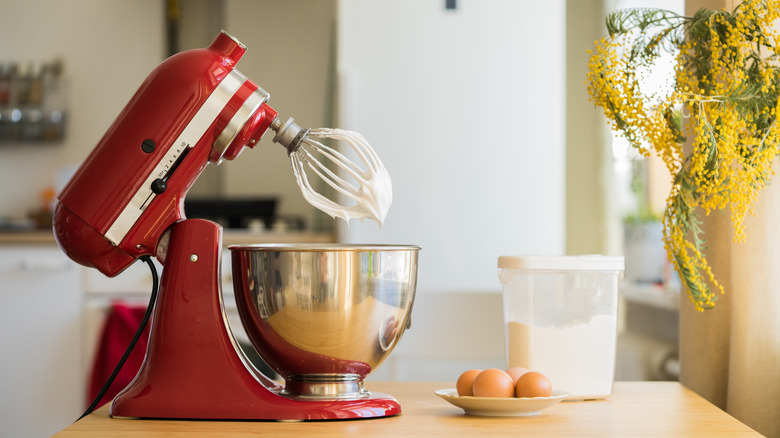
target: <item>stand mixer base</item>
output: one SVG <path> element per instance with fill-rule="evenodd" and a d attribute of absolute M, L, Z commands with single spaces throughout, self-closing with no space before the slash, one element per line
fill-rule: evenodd
<path fill-rule="evenodd" d="M 187 219 L 172 226 L 157 303 L 154 310 L 146 357 L 134 381 L 115 398 L 110 408 L 110 416 L 123 418 L 222 419 L 265 420 L 311 420 L 352 419 L 391 416 L 402 413 L 400 405 L 392 396 L 376 393 L 350 400 L 289 398 L 281 395 L 282 387 L 256 370 L 241 353 L 228 327 L 223 309 L 220 278 L 222 230 L 216 223 L 199 219 Z"/>

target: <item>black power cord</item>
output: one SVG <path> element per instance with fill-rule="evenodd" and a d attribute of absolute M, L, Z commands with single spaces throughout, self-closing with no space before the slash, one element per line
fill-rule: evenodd
<path fill-rule="evenodd" d="M 135 333 L 123 355 L 99 392 L 85 412 L 79 417 L 77 421 L 88 415 L 96 409 L 98 404 L 108 390 L 111 385 L 134 348 L 137 342 L 141 336 L 154 308 L 158 291 L 158 275 L 157 270 L 150 256 L 142 256 L 140 259 L 146 263 L 150 268 L 153 279 L 152 291 L 149 303 L 140 325 Z"/>

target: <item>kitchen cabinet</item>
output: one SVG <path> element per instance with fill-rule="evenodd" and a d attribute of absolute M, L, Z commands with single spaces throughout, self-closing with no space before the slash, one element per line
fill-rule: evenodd
<path fill-rule="evenodd" d="M 0 342 L 4 355 L 0 363 L 0 437 L 34 437 L 49 436 L 77 419 L 83 408 L 84 383 L 82 369 L 81 306 L 80 269 L 55 246 L 0 246 Z"/>

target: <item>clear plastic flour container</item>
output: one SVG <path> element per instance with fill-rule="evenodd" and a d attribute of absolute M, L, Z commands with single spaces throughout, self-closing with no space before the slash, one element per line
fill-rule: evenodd
<path fill-rule="evenodd" d="M 618 281 L 624 269 L 623 257 L 589 256 L 524 256 L 520 257 L 504 256 L 498 258 L 499 277 L 503 287 L 503 300 L 507 362 L 508 367 L 522 367 L 545 374 L 551 381 L 553 388 L 568 391 L 572 400 L 599 399 L 611 395 L 614 377 L 617 330 Z"/>

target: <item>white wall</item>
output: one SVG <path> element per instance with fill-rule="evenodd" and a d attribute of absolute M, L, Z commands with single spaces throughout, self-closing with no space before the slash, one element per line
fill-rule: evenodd
<path fill-rule="evenodd" d="M 339 73 L 340 126 L 360 132 L 371 142 L 393 178 L 394 202 L 381 232 L 373 222 L 355 223 L 340 228 L 342 239 L 350 241 L 421 244 L 419 293 L 499 290 L 496 261 L 499 255 L 562 254 L 565 248 L 565 2 L 561 0 L 540 2 L 504 0 L 457 1 L 457 11 L 446 10 L 441 0 L 401 0 L 393 1 L 339 0 Z"/>
<path fill-rule="evenodd" d="M 66 139 L 59 144 L 1 144 L 0 150 L 0 216 L 24 217 L 29 210 L 40 207 L 39 194 L 54 182 L 55 174 L 64 166 L 80 164 L 94 146 L 149 72 L 164 59 L 164 3 L 159 0 L 67 0 L 26 0 L 22 1 L 4 1 L 0 7 L 0 61 L 49 61 L 57 57 L 63 57 L 66 77 L 69 81 L 68 119 Z"/>

